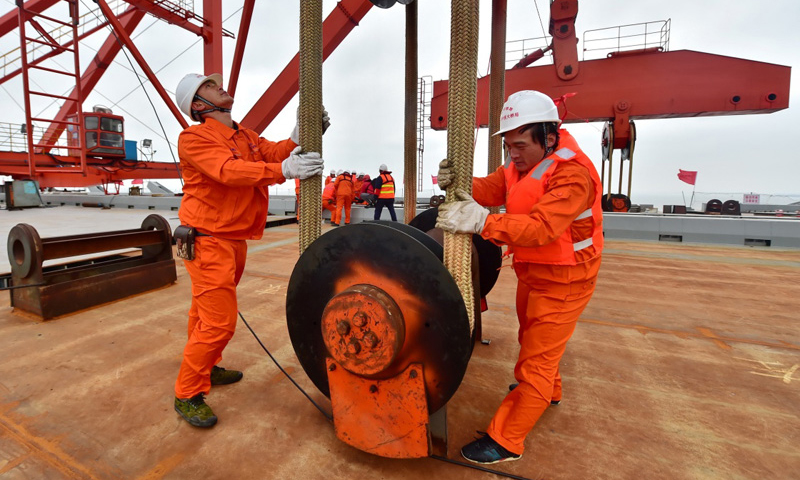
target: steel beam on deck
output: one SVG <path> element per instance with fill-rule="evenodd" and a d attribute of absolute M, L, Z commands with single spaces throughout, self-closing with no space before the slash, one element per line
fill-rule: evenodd
<path fill-rule="evenodd" d="M 171 284 L 177 280 L 175 263 L 172 255 L 171 229 L 167 220 L 158 215 L 148 215 L 138 229 L 46 238 L 41 238 L 32 225 L 18 224 L 8 233 L 8 250 L 13 253 L 10 258 L 12 286 L 17 287 L 10 291 L 12 306 L 46 320 Z M 131 248 L 140 249 L 141 255 L 111 255 L 104 253 Z M 56 267 L 44 267 L 45 260 L 73 259 Z M 76 261 L 73 257 L 99 253 L 104 255 Z"/>

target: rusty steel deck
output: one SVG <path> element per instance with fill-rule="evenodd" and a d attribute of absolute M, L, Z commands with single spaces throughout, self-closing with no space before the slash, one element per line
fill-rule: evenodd
<path fill-rule="evenodd" d="M 800 294 L 800 251 L 608 241 L 597 290 L 581 320 L 560 367 L 565 380 L 563 404 L 548 409 L 528 439 L 522 460 L 496 466 L 500 470 L 533 479 L 791 479 L 800 473 Z M 195 429 L 177 416 L 172 407 L 172 390 L 186 336 L 186 314 L 190 301 L 190 283 L 185 269 L 179 263 L 177 284 L 46 322 L 12 312 L 4 292 L 0 306 L 0 479 L 316 479 L 498 478 L 489 474 L 433 460 L 390 460 L 363 453 L 338 441 L 332 427 L 275 367 L 242 324 L 224 353 L 223 366 L 245 370 L 243 382 L 215 388 L 207 400 L 221 419 L 212 430 Z M 505 267 L 488 300 L 490 309 L 484 316 L 484 335 L 492 344 L 477 345 L 462 385 L 448 405 L 450 458 L 461 459 L 457 449 L 485 427 L 508 388 L 517 352 L 513 270 Z M 298 254 L 296 225 L 268 229 L 262 240 L 250 243 L 248 264 L 239 289 L 240 310 L 279 361 L 311 395 L 329 409 L 329 402 L 316 390 L 300 368 L 288 338 L 284 306 L 287 283 Z"/>

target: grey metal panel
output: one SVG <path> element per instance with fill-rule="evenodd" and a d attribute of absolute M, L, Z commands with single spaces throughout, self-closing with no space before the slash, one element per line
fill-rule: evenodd
<path fill-rule="evenodd" d="M 771 246 L 785 248 L 800 248 L 800 219 L 788 217 L 775 218 L 727 216 L 613 213 L 605 212 L 604 217 L 604 231 L 607 239 L 625 239 L 659 241 L 660 236 L 680 236 L 683 242 L 715 244 L 745 245 L 747 240 L 769 241 Z"/>

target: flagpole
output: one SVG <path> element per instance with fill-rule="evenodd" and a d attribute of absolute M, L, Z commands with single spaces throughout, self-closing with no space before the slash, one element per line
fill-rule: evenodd
<path fill-rule="evenodd" d="M 693 188 L 692 195 L 690 200 L 689 209 L 692 209 L 693 199 L 694 198 L 696 185 L 693 185 Z"/>

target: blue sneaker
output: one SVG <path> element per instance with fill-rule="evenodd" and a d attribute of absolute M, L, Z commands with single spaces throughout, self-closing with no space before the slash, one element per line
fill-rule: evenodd
<path fill-rule="evenodd" d="M 501 462 L 518 460 L 522 457 L 509 451 L 492 439 L 489 435 L 484 433 L 483 436 L 461 448 L 461 453 L 464 458 L 471 462 L 479 464 L 493 464 Z"/>

